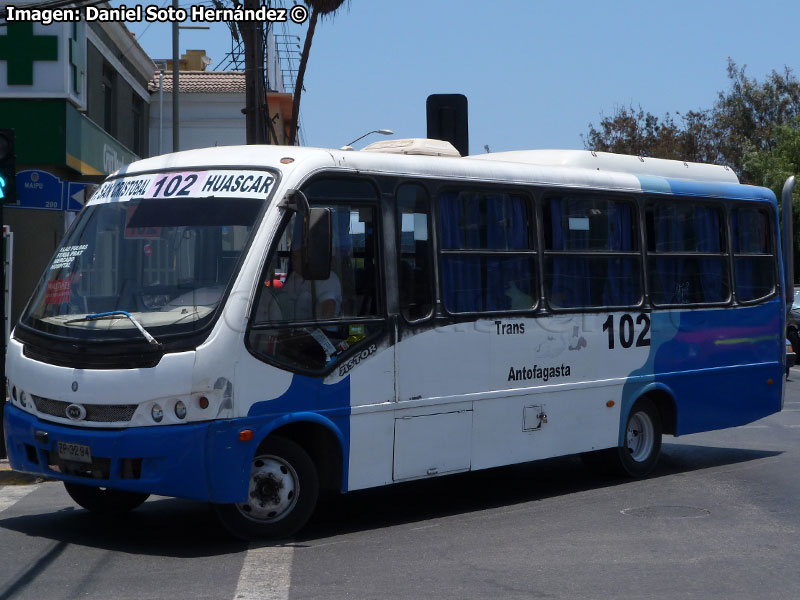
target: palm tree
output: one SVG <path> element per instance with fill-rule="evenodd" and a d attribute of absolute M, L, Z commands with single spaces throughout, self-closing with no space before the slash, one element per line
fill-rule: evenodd
<path fill-rule="evenodd" d="M 317 22 L 320 16 L 332 16 L 347 0 L 302 0 L 311 9 L 308 27 L 298 69 L 293 98 L 292 114 L 291 118 L 288 143 L 292 145 L 296 144 L 299 114 L 300 101 L 303 88 L 303 83 L 311 45 Z"/>

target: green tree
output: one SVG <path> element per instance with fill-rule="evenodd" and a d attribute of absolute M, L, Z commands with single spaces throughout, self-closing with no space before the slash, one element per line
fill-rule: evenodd
<path fill-rule="evenodd" d="M 714 154 L 715 150 L 709 123 L 709 112 L 691 111 L 683 115 L 676 113 L 679 122 L 669 113 L 660 118 L 650 113 L 630 106 L 617 108 L 614 116 L 602 118 L 598 130 L 590 123 L 588 135 L 582 136 L 585 148 L 599 151 L 698 162 L 708 162 Z"/>
<path fill-rule="evenodd" d="M 745 155 L 753 151 L 769 153 L 776 148 L 781 127 L 792 123 L 800 114 L 800 84 L 789 68 L 785 66 L 782 73 L 773 70 L 763 83 L 746 77 L 745 66 L 738 68 L 730 58 L 727 70 L 731 86 L 727 92 L 720 92 L 713 110 L 712 129 L 717 141 L 718 152 L 726 164 L 738 172 L 744 181 L 753 181 L 753 174 L 744 163 Z"/>
<path fill-rule="evenodd" d="M 627 107 L 617 108 L 613 116 L 602 119 L 597 129 L 590 123 L 587 135 L 583 136 L 584 146 L 588 149 L 698 162 L 722 164 L 731 167 L 743 182 L 752 182 L 755 176 L 743 160 L 748 152 L 768 152 L 776 147 L 778 127 L 792 123 L 800 114 L 800 83 L 787 66 L 781 73 L 774 71 L 762 82 L 747 77 L 745 65 L 740 68 L 729 58 L 727 69 L 730 86 L 728 90 L 719 93 L 716 101 L 711 109 L 676 113 L 677 119 L 668 113 L 661 119 L 640 108 Z"/>
<path fill-rule="evenodd" d="M 784 184 L 788 177 L 800 175 L 800 117 L 796 117 L 789 123 L 772 127 L 769 132 L 770 148 L 765 150 L 753 146 L 743 154 L 743 166 L 746 172 L 750 174 L 753 183 L 772 189 L 780 201 Z M 800 184 L 794 188 L 792 199 L 794 266 L 794 282 L 800 281 Z"/>

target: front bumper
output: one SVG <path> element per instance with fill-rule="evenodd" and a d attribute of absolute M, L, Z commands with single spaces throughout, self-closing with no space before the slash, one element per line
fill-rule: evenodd
<path fill-rule="evenodd" d="M 246 498 L 250 464 L 255 448 L 252 444 L 238 441 L 240 425 L 228 420 L 150 427 L 134 427 L 123 429 L 90 429 L 51 424 L 8 403 L 5 407 L 4 428 L 10 466 L 15 470 L 69 482 L 130 491 L 224 503 L 243 502 Z M 61 462 L 58 458 L 58 441 L 90 446 L 92 466 Z M 81 475 L 74 475 L 79 466 L 88 472 Z"/>

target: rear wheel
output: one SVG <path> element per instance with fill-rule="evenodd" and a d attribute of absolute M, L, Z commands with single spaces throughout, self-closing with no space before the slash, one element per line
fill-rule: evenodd
<path fill-rule="evenodd" d="M 615 449 L 618 463 L 617 470 L 632 477 L 643 477 L 650 473 L 655 467 L 660 453 L 662 433 L 662 425 L 659 413 L 654 404 L 647 398 L 643 398 L 636 402 L 629 415 L 624 434 L 623 446 Z"/>
<path fill-rule="evenodd" d="M 64 484 L 67 492 L 74 501 L 82 507 L 91 512 L 104 515 L 117 515 L 126 513 L 138 507 L 147 500 L 149 494 L 97 487 L 65 482 Z"/>
<path fill-rule="evenodd" d="M 581 458 L 588 468 L 605 473 L 610 472 L 637 478 L 646 476 L 655 468 L 661 448 L 662 426 L 660 415 L 653 402 L 646 398 L 640 398 L 631 410 L 626 424 L 622 446 L 583 454 Z"/>
<path fill-rule="evenodd" d="M 225 528 L 235 536 L 245 540 L 262 539 L 277 539 L 289 537 L 301 529 L 307 522 L 315 508 L 319 492 L 319 481 L 316 468 L 312 460 L 302 447 L 287 438 L 276 437 L 267 439 L 258 450 L 251 464 L 247 501 L 240 503 L 215 505 L 215 510 Z"/>

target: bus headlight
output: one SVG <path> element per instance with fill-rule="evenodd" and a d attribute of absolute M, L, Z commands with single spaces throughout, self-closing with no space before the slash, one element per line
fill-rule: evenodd
<path fill-rule="evenodd" d="M 151 416 L 154 421 L 158 423 L 162 421 L 164 414 L 162 408 L 158 404 L 154 404 L 151 410 Z"/>
<path fill-rule="evenodd" d="M 174 409 L 175 414 L 178 419 L 184 419 L 187 414 L 187 410 L 186 405 L 180 400 L 176 402 Z"/>
<path fill-rule="evenodd" d="M 24 391 L 20 391 L 20 395 L 19 396 L 22 407 L 27 407 L 27 395 Z"/>

